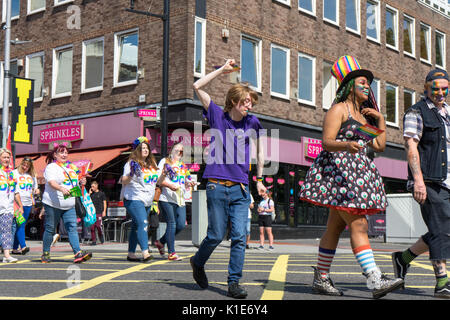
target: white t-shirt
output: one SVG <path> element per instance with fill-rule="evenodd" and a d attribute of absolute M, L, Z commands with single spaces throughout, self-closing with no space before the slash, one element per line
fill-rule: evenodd
<path fill-rule="evenodd" d="M 264 201 L 264 199 L 259 203 L 259 207 L 262 208 L 264 208 L 264 210 L 269 210 L 269 209 L 274 207 L 274 203 L 272 199 L 268 198 L 266 199 Z M 263 212 L 259 212 L 259 215 L 270 215 L 273 213 L 264 211 Z"/>
<path fill-rule="evenodd" d="M 14 195 L 16 191 L 16 187 L 9 187 L 8 180 L 8 174 L 2 170 L 0 170 L 0 215 L 7 213 L 13 213 L 14 211 Z"/>
<path fill-rule="evenodd" d="M 70 168 L 64 167 L 64 169 L 55 163 L 51 163 L 46 166 L 44 173 L 44 177 L 46 181 L 45 188 L 42 199 L 43 203 L 52 207 L 63 210 L 69 210 L 75 206 L 75 197 L 70 197 L 64 200 L 64 196 L 62 192 L 58 191 L 50 186 L 49 181 L 55 181 L 59 185 L 69 190 L 78 185 L 78 175 L 74 170 Z M 72 181 L 69 180 L 68 173 Z"/>
<path fill-rule="evenodd" d="M 21 199 L 22 205 L 25 206 L 32 206 L 33 204 L 33 191 L 38 187 L 37 180 L 37 179 L 32 177 L 30 174 L 26 173 L 22 174 L 21 175 L 17 168 L 14 172 L 13 170 L 14 176 L 17 180 L 16 190 L 19 192 Z"/>
<path fill-rule="evenodd" d="M 152 205 L 155 193 L 156 184 L 160 174 L 160 171 L 153 168 L 150 169 L 142 168 L 139 177 L 134 174 L 129 184 L 122 185 L 122 189 L 123 195 L 126 200 L 139 200 L 143 202 L 146 207 L 148 207 Z M 130 176 L 130 160 L 124 166 L 123 176 Z"/>
<path fill-rule="evenodd" d="M 176 203 L 180 206 L 185 206 L 185 198 L 186 188 L 185 186 L 186 178 L 190 176 L 190 173 L 185 164 L 179 161 L 175 164 L 171 165 L 172 169 L 177 173 L 177 177 L 171 180 L 169 176 L 167 175 L 164 182 L 168 182 L 179 185 L 180 187 L 177 191 L 173 191 L 167 187 L 163 187 L 159 200 L 159 201 Z M 163 158 L 158 165 L 159 170 L 162 171 L 166 162 L 166 158 Z"/>

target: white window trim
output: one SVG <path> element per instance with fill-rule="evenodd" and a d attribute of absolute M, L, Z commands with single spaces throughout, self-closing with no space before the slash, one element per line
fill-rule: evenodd
<path fill-rule="evenodd" d="M 291 5 L 290 0 L 275 0 L 275 2 L 278 2 L 288 6 L 291 7 Z"/>
<path fill-rule="evenodd" d="M 361 0 L 351 0 L 356 2 L 356 16 L 357 30 L 355 30 L 347 26 L 347 20 L 346 23 L 346 31 L 348 31 L 357 35 L 360 35 L 361 33 Z"/>
<path fill-rule="evenodd" d="M 298 102 L 301 103 L 315 107 L 316 107 L 316 57 L 312 56 L 299 52 L 298 54 L 297 61 L 297 63 L 300 57 L 308 59 L 312 61 L 312 101 L 305 100 L 300 98 L 300 89 L 299 91 L 300 83 L 299 79 L 300 71 L 300 65 L 298 62 L 297 74 L 297 78 L 298 86 L 297 84 L 298 96 Z"/>
<path fill-rule="evenodd" d="M 27 0 L 27 15 L 30 15 L 41 12 L 46 11 L 46 4 L 44 4 L 44 6 L 40 8 L 33 10 L 35 11 L 30 11 L 31 5 L 31 1 L 33 0 Z"/>
<path fill-rule="evenodd" d="M 374 43 L 380 44 L 381 32 L 381 6 L 379 0 L 370 0 L 371 2 L 376 3 L 375 6 L 375 22 L 377 26 L 377 38 L 370 37 L 367 33 L 367 1 L 366 4 L 366 8 L 365 12 L 366 20 L 366 38 L 371 41 L 376 42 Z"/>
<path fill-rule="evenodd" d="M 270 76 L 271 96 L 290 100 L 290 49 L 289 49 L 275 44 L 271 44 L 271 48 L 270 55 L 271 61 Z M 274 49 L 275 48 L 284 51 L 286 54 L 286 77 L 285 81 L 286 89 L 286 94 L 284 94 L 277 92 L 272 91 L 272 65 L 273 67 L 272 58 L 272 49 Z"/>
<path fill-rule="evenodd" d="M 69 3 L 71 3 L 75 1 L 73 0 L 54 0 L 54 7 L 55 7 Z"/>
<path fill-rule="evenodd" d="M 442 55 L 443 65 L 435 64 L 436 66 L 445 70 L 446 68 L 446 34 L 440 31 L 436 30 L 435 29 L 435 33 L 440 35 L 443 37 L 442 50 L 443 50 Z"/>
<path fill-rule="evenodd" d="M 194 64 L 193 68 L 194 72 L 194 77 L 202 78 L 205 74 L 205 70 L 206 50 L 206 19 L 198 17 L 195 17 L 194 28 Z M 201 56 L 202 54 L 201 61 L 201 71 L 200 73 L 196 72 L 195 67 L 195 60 L 196 49 L 197 43 L 196 44 L 197 33 L 196 35 L 197 30 L 196 26 L 198 22 L 201 23 L 202 27 L 202 40 Z"/>
<path fill-rule="evenodd" d="M 56 81 L 58 71 L 57 68 L 57 60 L 56 56 L 57 52 L 66 50 L 67 49 L 72 49 L 73 51 L 73 45 L 71 44 L 59 47 L 53 49 L 52 72 L 52 99 L 55 99 L 70 96 L 72 95 L 72 87 L 70 92 L 67 92 L 56 94 Z M 72 78 L 73 76 L 73 60 L 72 62 Z"/>
<path fill-rule="evenodd" d="M 305 9 L 301 7 L 300 6 L 300 2 L 298 2 L 298 10 L 307 14 L 311 15 L 315 17 L 316 15 L 316 0 L 311 0 L 312 2 L 312 7 L 313 11 L 310 11 Z"/>
<path fill-rule="evenodd" d="M 406 55 L 415 59 L 416 59 L 416 55 L 415 57 L 416 52 L 415 45 L 416 45 L 416 41 L 415 36 L 416 36 L 415 27 L 415 18 L 410 16 L 406 14 L 403 14 L 403 18 L 410 21 L 412 25 L 412 34 L 411 38 L 412 42 L 411 44 L 413 53 L 406 52 L 408 51 L 403 51 L 405 55 Z M 403 31 L 403 27 L 402 25 L 402 29 Z"/>
<path fill-rule="evenodd" d="M 26 56 L 25 61 L 25 78 L 29 78 L 29 60 L 36 57 L 41 56 L 43 60 L 43 67 L 44 65 L 43 74 L 43 81 L 42 85 L 44 89 L 45 87 L 45 52 L 43 51 L 41 52 L 39 52 L 31 54 Z M 43 92 L 41 92 L 41 96 L 37 98 L 34 98 L 33 102 L 38 102 L 43 101 L 43 96 L 44 96 Z"/>
<path fill-rule="evenodd" d="M 81 88 L 81 92 L 82 94 L 92 92 L 99 91 L 103 90 L 104 78 L 104 46 L 105 44 L 104 37 L 97 37 L 99 38 L 90 39 L 82 42 L 82 69 Z M 100 42 L 98 41 L 102 41 L 103 48 L 103 52 L 102 73 L 102 85 L 95 87 L 87 89 L 85 88 L 86 66 L 86 45 L 90 43 L 96 42 Z"/>
<path fill-rule="evenodd" d="M 339 11 L 340 0 L 336 0 L 336 21 L 331 20 L 325 17 L 325 6 L 323 5 L 322 11 L 323 20 L 329 23 L 339 27 L 340 9 Z"/>
<path fill-rule="evenodd" d="M 387 87 L 389 86 L 395 88 L 395 122 L 391 122 L 386 120 L 386 124 L 392 127 L 400 128 L 399 127 L 399 106 L 398 99 L 399 101 L 398 90 L 398 86 L 390 83 L 386 83 L 386 100 L 387 98 Z M 386 108 L 387 106 L 387 101 L 386 103 Z M 386 116 L 387 114 L 387 109 L 386 111 Z"/>
<path fill-rule="evenodd" d="M 375 82 L 376 83 L 377 93 L 376 95 L 374 94 L 378 107 L 380 108 L 380 79 L 376 78 L 374 78 L 372 82 L 373 83 Z"/>
<path fill-rule="evenodd" d="M 327 70 L 327 72 L 330 76 L 331 85 L 333 88 L 334 93 L 338 88 L 338 84 L 337 79 L 333 76 L 329 70 Z M 325 105 L 324 102 L 324 91 L 323 82 L 324 74 L 322 74 L 322 108 L 326 110 L 328 110 L 331 108 L 331 104 L 329 105 Z M 323 70 L 323 64 L 324 62 L 330 65 L 330 71 L 333 64 L 332 63 L 327 61 L 323 61 L 322 66 L 322 72 Z M 336 97 L 336 94 L 334 94 L 333 101 Z"/>
<path fill-rule="evenodd" d="M 394 32 L 395 46 L 393 46 L 387 43 L 387 40 L 386 43 L 386 47 L 392 49 L 396 51 L 398 51 L 399 43 L 399 15 L 398 10 L 395 8 L 386 4 L 386 11 L 390 11 L 393 12 L 394 16 L 394 23 L 393 21 L 394 27 Z M 386 32 L 386 25 L 385 27 L 385 34 Z"/>
<path fill-rule="evenodd" d="M 414 99 L 416 99 L 415 94 L 416 96 L 416 92 L 415 91 L 410 89 L 404 88 L 403 90 L 404 94 L 406 92 L 411 94 L 412 98 L 412 105 L 414 105 L 416 100 Z M 406 101 L 403 101 L 403 111 L 404 109 L 404 102 Z"/>
<path fill-rule="evenodd" d="M 251 41 L 252 41 L 256 42 L 257 48 L 257 54 L 258 54 L 257 58 L 258 60 L 256 64 L 257 70 L 257 86 L 255 87 L 251 85 L 249 85 L 249 87 L 259 93 L 262 93 L 262 77 L 261 73 L 262 67 L 262 40 L 245 34 L 241 34 L 241 42 L 240 40 L 241 47 L 240 52 L 241 62 L 242 60 L 242 39 L 245 38 Z M 242 80 L 242 69 L 240 72 L 239 79 Z"/>
<path fill-rule="evenodd" d="M 6 21 L 6 1 L 8 0 L 3 0 L 2 3 L 2 23 L 5 23 Z M 12 15 L 12 11 L 11 14 L 11 21 L 16 20 L 18 20 L 20 17 L 20 12 L 19 10 L 19 15 L 13 16 Z"/>
<path fill-rule="evenodd" d="M 428 35 L 426 39 L 427 46 L 428 50 L 428 60 L 424 59 L 421 57 L 420 56 L 420 61 L 425 63 L 431 65 L 431 59 L 432 51 L 431 44 L 432 46 L 431 35 L 431 26 L 428 25 L 422 22 L 420 22 L 420 31 L 422 27 L 422 26 L 427 28 L 428 30 Z"/>
<path fill-rule="evenodd" d="M 114 71 L 113 86 L 114 88 L 127 86 L 130 85 L 134 85 L 138 83 L 138 76 L 136 76 L 136 79 L 122 82 L 118 83 L 119 69 L 119 53 L 118 38 L 121 36 L 129 34 L 137 33 L 138 37 L 138 51 L 139 49 L 139 29 L 137 28 L 133 28 L 135 29 L 131 29 L 124 31 L 118 32 L 114 34 Z M 138 60 L 138 67 L 139 65 L 139 58 Z"/>

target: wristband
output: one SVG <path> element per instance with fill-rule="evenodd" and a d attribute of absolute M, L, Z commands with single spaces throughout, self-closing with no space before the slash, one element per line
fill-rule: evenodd
<path fill-rule="evenodd" d="M 256 181 L 258 182 L 262 182 L 263 181 L 263 177 L 256 177 Z"/>

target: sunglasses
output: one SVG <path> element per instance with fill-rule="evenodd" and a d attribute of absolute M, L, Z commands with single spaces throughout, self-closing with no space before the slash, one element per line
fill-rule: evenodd
<path fill-rule="evenodd" d="M 27 157 L 23 159 L 23 161 L 32 162 L 34 161 L 30 158 Z"/>

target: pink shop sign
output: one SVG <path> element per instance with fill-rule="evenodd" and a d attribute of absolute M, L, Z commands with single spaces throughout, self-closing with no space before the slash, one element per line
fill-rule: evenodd
<path fill-rule="evenodd" d="M 40 144 L 49 144 L 53 142 L 60 141 L 69 141 L 69 142 L 81 140 L 84 138 L 84 131 L 83 124 L 80 124 L 79 121 L 75 121 L 71 122 L 67 122 L 56 124 L 47 125 L 45 129 L 40 130 L 39 139 Z"/>
<path fill-rule="evenodd" d="M 322 141 L 317 139 L 305 138 L 304 137 L 305 157 L 309 158 L 314 159 L 318 156 L 323 149 L 322 146 Z"/>

